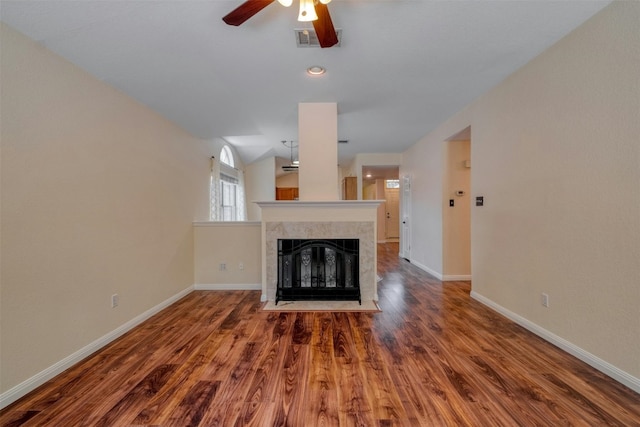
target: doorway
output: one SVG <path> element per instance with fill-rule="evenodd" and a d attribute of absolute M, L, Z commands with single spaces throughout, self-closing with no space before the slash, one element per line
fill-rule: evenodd
<path fill-rule="evenodd" d="M 395 165 L 385 166 L 362 166 L 362 200 L 383 200 L 386 202 L 379 206 L 377 218 L 377 240 L 379 243 L 390 242 L 398 242 L 400 233 L 399 194 L 399 166 Z"/>
<path fill-rule="evenodd" d="M 400 188 L 399 180 L 395 179 L 386 179 L 384 185 L 385 211 L 385 240 L 388 242 L 398 242 L 400 234 L 399 205 L 399 186 Z"/>
<path fill-rule="evenodd" d="M 400 248 L 400 256 L 406 260 L 410 260 L 411 256 L 410 252 L 411 246 L 410 240 L 411 236 L 410 224 L 411 194 L 411 175 L 404 175 L 401 182 L 402 198 L 402 236 Z"/>
<path fill-rule="evenodd" d="M 444 181 L 443 186 L 445 193 L 443 211 L 443 280 L 471 280 L 471 207 L 472 203 L 471 190 L 471 128 L 467 127 L 446 140 L 445 153 Z"/>

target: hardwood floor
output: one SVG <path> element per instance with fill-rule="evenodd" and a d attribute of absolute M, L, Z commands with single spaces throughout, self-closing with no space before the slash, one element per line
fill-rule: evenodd
<path fill-rule="evenodd" d="M 397 243 L 378 246 L 380 283 L 379 288 L 381 313 L 282 313 L 261 311 L 258 291 L 195 291 L 113 343 L 0 412 L 0 424 L 4 426 L 368 426 L 640 426 L 640 396 L 470 298 L 469 282 L 440 282 L 398 257 Z"/>

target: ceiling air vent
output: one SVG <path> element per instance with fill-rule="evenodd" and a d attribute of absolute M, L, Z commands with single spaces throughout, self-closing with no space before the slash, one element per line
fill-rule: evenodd
<path fill-rule="evenodd" d="M 308 47 L 320 47 L 319 41 L 315 30 L 311 29 L 294 29 L 295 34 L 297 47 L 301 48 Z M 341 29 L 336 29 L 336 35 L 338 39 L 338 43 L 332 47 L 340 46 L 341 42 Z"/>

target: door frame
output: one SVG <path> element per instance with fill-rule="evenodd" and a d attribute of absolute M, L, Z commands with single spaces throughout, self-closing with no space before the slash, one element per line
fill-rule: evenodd
<path fill-rule="evenodd" d="M 400 207 L 401 227 L 400 235 L 399 256 L 410 261 L 411 257 L 411 175 L 406 174 L 401 177 Z"/>

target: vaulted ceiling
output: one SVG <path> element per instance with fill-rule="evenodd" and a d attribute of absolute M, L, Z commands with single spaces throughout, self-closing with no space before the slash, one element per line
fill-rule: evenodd
<path fill-rule="evenodd" d="M 193 135 L 206 139 L 221 138 L 235 146 L 246 164 L 273 155 L 289 158 L 289 152 L 280 140 L 297 140 L 297 105 L 301 102 L 338 102 L 338 137 L 350 141 L 339 146 L 339 161 L 344 166 L 358 153 L 402 152 L 443 121 L 495 85 L 607 5 L 610 1 L 484 0 L 334 0 L 328 5 L 335 27 L 342 32 L 340 46 L 325 49 L 296 46 L 294 29 L 312 29 L 312 24 L 297 22 L 297 0 L 287 9 L 275 1 L 239 27 L 228 26 L 220 19 L 244 0 L 0 0 L 0 16 L 2 21 L 183 127 Z M 327 68 L 323 76 L 309 76 L 305 70 L 314 64 Z"/>

